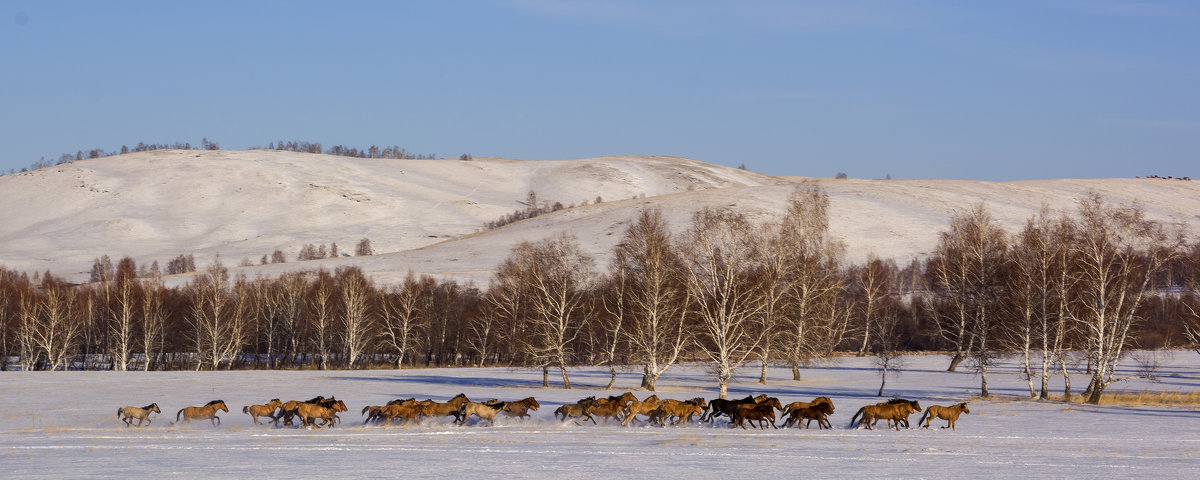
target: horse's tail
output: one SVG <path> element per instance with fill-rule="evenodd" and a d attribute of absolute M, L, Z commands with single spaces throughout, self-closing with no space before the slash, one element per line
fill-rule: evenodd
<path fill-rule="evenodd" d="M 180 417 L 183 411 L 186 410 L 186 406 L 185 408 L 181 409 L 177 412 L 176 421 L 177 423 L 180 419 Z"/>
<path fill-rule="evenodd" d="M 862 415 L 865 411 L 866 407 L 864 406 L 859 409 L 853 416 L 847 428 L 855 428 L 855 425 L 860 415 Z"/>
<path fill-rule="evenodd" d="M 932 409 L 926 409 L 925 411 L 918 421 L 918 425 L 919 425 L 923 424 L 928 416 L 929 416 Z"/>
<path fill-rule="evenodd" d="M 117 411 L 117 418 L 121 419 L 122 413 L 123 408 L 118 408 Z"/>

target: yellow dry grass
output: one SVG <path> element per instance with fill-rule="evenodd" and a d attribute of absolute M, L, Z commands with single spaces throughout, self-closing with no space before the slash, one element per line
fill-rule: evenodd
<path fill-rule="evenodd" d="M 1200 407 L 1200 391 L 1143 391 L 1131 392 L 1123 391 L 1104 393 L 1101 398 L 1100 405 L 1127 406 L 1131 407 L 1144 406 L 1161 406 Z M 977 396 L 971 397 L 970 401 L 999 402 L 1011 402 L 1035 400 L 1025 397 L 993 395 L 987 398 L 982 398 Z M 1064 403 L 1078 404 L 1083 403 L 1086 397 L 1076 394 Z M 1049 401 L 1054 402 L 1064 402 L 1064 397 L 1060 394 L 1050 396 Z"/>
<path fill-rule="evenodd" d="M 1100 405 L 1140 406 L 1200 406 L 1200 391 L 1172 391 L 1143 391 L 1139 392 L 1118 392 L 1106 393 L 1102 395 Z"/>

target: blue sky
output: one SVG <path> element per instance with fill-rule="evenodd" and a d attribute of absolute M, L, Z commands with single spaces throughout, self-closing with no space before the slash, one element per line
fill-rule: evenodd
<path fill-rule="evenodd" d="M 0 2 L 0 170 L 21 169 L 44 157 L 93 148 L 116 150 L 123 144 L 218 141 L 223 148 L 244 149 L 282 139 L 358 146 L 397 144 L 414 152 L 555 160 L 614 154 L 676 155 L 778 175 L 832 176 L 1006 180 L 1067 177 L 1200 176 L 1200 2 L 1100 0 L 984 1 L 568 1 L 532 0 L 393 2 L 132 2 L 71 2 L 8 0 Z"/>

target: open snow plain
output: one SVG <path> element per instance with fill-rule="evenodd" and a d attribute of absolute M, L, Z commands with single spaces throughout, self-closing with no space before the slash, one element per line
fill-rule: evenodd
<path fill-rule="evenodd" d="M 672 427 L 561 424 L 553 419 L 554 408 L 589 395 L 611 395 L 637 387 L 640 377 L 631 367 L 619 375 L 616 390 L 606 391 L 607 368 L 570 369 L 574 389 L 541 388 L 541 371 L 488 368 L 338 371 L 145 372 L 0 372 L 0 464 L 3 478 L 469 478 L 638 478 L 931 477 L 1190 477 L 1200 470 L 1200 411 L 1191 408 L 1102 406 L 1010 400 L 974 401 L 980 379 L 969 371 L 945 373 L 946 356 L 910 356 L 901 374 L 888 380 L 886 395 L 917 399 L 923 407 L 970 401 L 970 413 L 959 419 L 957 431 L 916 428 L 917 414 L 911 430 L 850 430 L 846 425 L 859 406 L 878 402 L 879 377 L 869 358 L 841 358 L 803 370 L 804 381 L 793 381 L 787 368 L 772 367 L 768 384 L 757 385 L 758 367 L 746 368 L 730 387 L 730 398 L 765 392 L 787 402 L 826 395 L 834 399 L 833 430 L 731 430 L 726 423 Z M 362 426 L 361 407 L 414 396 L 444 401 L 460 391 L 477 400 L 537 397 L 543 406 L 527 422 L 499 419 L 494 427 L 427 420 L 417 427 Z M 349 406 L 337 428 L 313 430 L 254 426 L 241 407 L 274 398 L 305 399 L 318 395 L 335 395 Z M 1200 381 L 1195 352 L 1156 352 L 1161 382 L 1119 382 L 1109 390 L 1197 391 Z M 674 367 L 660 379 L 659 396 L 668 398 L 715 397 L 715 384 L 702 365 Z M 171 425 L 178 409 L 222 398 L 230 407 L 218 429 L 203 422 Z M 1014 359 L 995 366 L 989 378 L 993 396 L 1022 397 L 1026 387 Z M 118 407 L 153 403 L 163 407 L 149 427 L 128 429 L 114 416 Z M 1072 377 L 1077 392 L 1087 384 L 1084 375 Z M 1061 378 L 1051 382 L 1056 393 L 1061 392 Z M 639 399 L 650 393 L 634 390 Z"/>

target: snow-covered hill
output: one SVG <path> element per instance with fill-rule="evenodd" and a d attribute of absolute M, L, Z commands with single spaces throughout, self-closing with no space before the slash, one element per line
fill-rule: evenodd
<path fill-rule="evenodd" d="M 1089 191 L 1099 192 L 1115 202 L 1140 202 L 1152 217 L 1200 226 L 1200 182 L 1150 179 L 1066 179 L 998 183 L 954 180 L 888 180 L 781 178 L 674 157 L 610 157 L 556 161 L 528 161 L 477 158 L 472 161 L 363 159 L 276 151 L 194 151 L 160 150 L 78 162 L 0 178 L 0 266 L 23 271 L 48 270 L 76 281 L 85 280 L 93 258 L 131 256 L 141 263 L 164 262 L 180 254 L 194 254 L 201 268 L 219 254 L 228 267 L 282 249 L 290 263 L 242 268 L 249 275 L 273 275 L 283 271 L 356 264 L 386 284 L 412 271 L 484 284 L 514 244 L 565 232 L 576 235 L 602 267 L 628 220 L 642 208 L 659 207 L 676 228 L 684 228 L 692 211 L 702 207 L 736 207 L 760 222 L 779 215 L 797 182 L 817 182 L 830 193 L 833 234 L 848 243 L 850 260 L 860 260 L 870 253 L 903 261 L 929 252 L 953 211 L 983 200 L 1002 224 L 1014 230 L 1045 204 L 1053 209 L 1070 210 Z M 524 207 L 530 190 L 542 201 L 584 205 L 482 232 L 483 224 Z M 363 237 L 370 239 L 378 255 L 302 262 L 294 259 L 302 245 L 335 243 L 346 253 Z"/>

